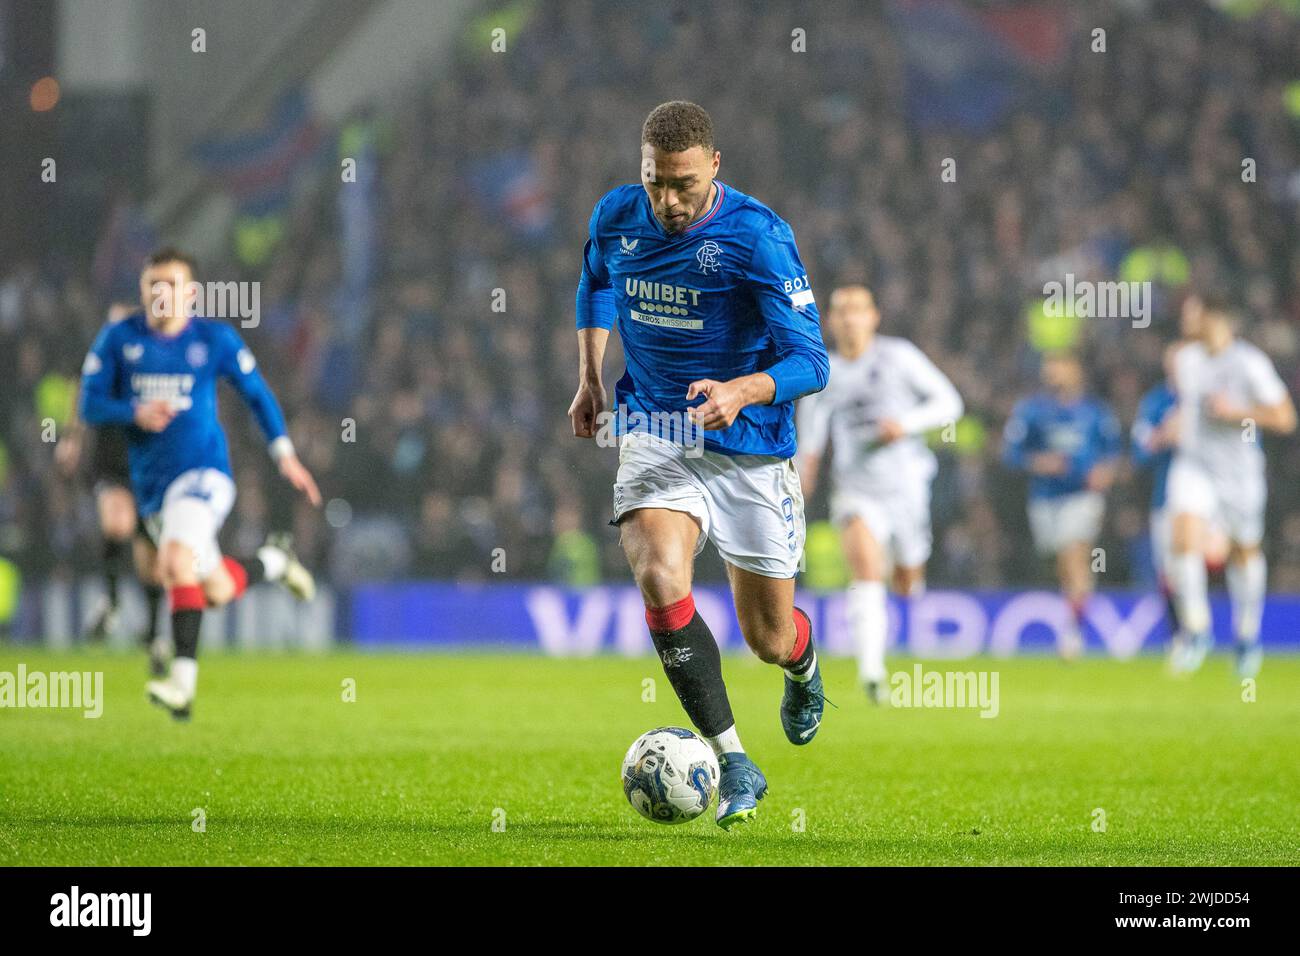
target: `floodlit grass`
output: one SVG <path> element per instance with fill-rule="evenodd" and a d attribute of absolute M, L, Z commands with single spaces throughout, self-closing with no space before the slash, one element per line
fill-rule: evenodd
<path fill-rule="evenodd" d="M 1000 714 L 985 720 L 974 710 L 873 708 L 858 693 L 850 661 L 827 662 L 827 692 L 834 702 L 813 745 L 797 749 L 784 741 L 777 715 L 781 675 L 749 658 L 729 657 L 725 666 L 742 740 L 771 783 L 756 823 L 726 834 L 708 816 L 675 828 L 645 822 L 624 803 L 617 774 L 631 739 L 654 726 L 688 723 L 654 658 L 562 660 L 520 655 L 379 655 L 344 653 L 317 657 L 211 655 L 203 661 L 193 723 L 177 724 L 143 699 L 144 660 L 95 652 L 61 655 L 0 647 L 0 671 L 103 670 L 106 702 L 99 720 L 68 710 L 0 709 L 0 865 L 325 865 L 1098 864 L 1294 864 L 1300 860 L 1300 658 L 1269 658 L 1250 703 L 1222 657 L 1188 680 L 1168 679 L 1156 658 L 1065 665 L 1048 658 L 947 662 L 926 667 L 999 671 Z M 643 679 L 655 679 L 657 701 L 643 702 Z M 342 700 L 347 678 L 355 680 L 356 702 Z M 191 828 L 200 807 L 207 831 Z"/>

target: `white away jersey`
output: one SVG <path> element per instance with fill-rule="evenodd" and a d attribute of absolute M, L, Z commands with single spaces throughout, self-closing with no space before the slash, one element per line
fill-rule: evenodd
<path fill-rule="evenodd" d="M 934 456 L 921 437 L 924 432 L 956 421 L 963 413 L 963 402 L 949 379 L 910 340 L 878 334 L 869 348 L 852 361 L 832 353 L 827 388 L 798 402 L 800 448 L 816 455 L 824 452 L 828 439 L 834 444 L 833 479 L 836 489 L 883 493 L 907 483 L 930 480 L 937 468 Z M 885 419 L 897 420 L 907 436 L 886 445 L 879 441 L 879 423 Z"/>
<path fill-rule="evenodd" d="M 1235 406 L 1274 405 L 1288 397 L 1287 389 L 1266 354 L 1250 343 L 1235 339 L 1229 346 L 1213 355 L 1201 343 L 1192 343 L 1179 350 L 1176 362 L 1176 385 L 1181 413 L 1179 452 L 1196 460 L 1212 473 L 1228 476 L 1245 473 L 1263 473 L 1264 461 L 1257 429 L 1253 441 L 1241 422 L 1222 422 L 1209 415 L 1207 405 L 1214 396 L 1221 394 Z"/>

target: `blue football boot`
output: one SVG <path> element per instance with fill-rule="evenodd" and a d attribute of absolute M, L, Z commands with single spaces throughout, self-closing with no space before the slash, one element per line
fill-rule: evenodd
<path fill-rule="evenodd" d="M 726 831 L 736 824 L 749 822 L 757 815 L 757 802 L 764 797 L 767 789 L 767 781 L 757 766 L 744 753 L 735 752 L 719 755 L 719 761 L 721 774 L 718 790 L 718 802 L 716 814 L 716 823 Z"/>
<path fill-rule="evenodd" d="M 784 674 L 784 690 L 780 710 L 781 723 L 787 739 L 794 745 L 807 745 L 816 734 L 820 725 L 826 701 L 820 669 L 820 659 L 815 661 L 811 678 L 803 682 L 793 680 L 788 674 Z M 802 610 L 796 608 L 795 612 L 808 617 Z"/>

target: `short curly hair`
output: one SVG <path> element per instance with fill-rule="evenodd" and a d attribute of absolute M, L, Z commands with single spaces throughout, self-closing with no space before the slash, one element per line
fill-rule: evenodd
<path fill-rule="evenodd" d="M 696 103 L 678 100 L 663 103 L 653 109 L 644 122 L 642 132 L 642 145 L 648 144 L 660 151 L 672 153 L 682 152 L 694 146 L 699 146 L 709 153 L 714 152 L 713 125 L 708 113 Z"/>

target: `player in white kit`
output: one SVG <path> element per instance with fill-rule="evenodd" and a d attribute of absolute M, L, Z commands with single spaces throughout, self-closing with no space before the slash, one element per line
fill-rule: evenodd
<path fill-rule="evenodd" d="M 836 349 L 830 358 L 831 372 L 826 390 L 800 400 L 798 424 L 801 483 L 807 495 L 814 489 L 828 440 L 833 447 L 830 518 L 839 528 L 852 579 L 847 596 L 847 618 L 858 653 L 859 675 L 872 702 L 881 702 L 886 695 L 885 653 L 888 631 L 885 573 L 891 564 L 894 593 L 913 598 L 923 590 L 925 565 L 931 552 L 930 486 L 937 470 L 936 458 L 923 439 L 924 432 L 953 424 L 963 413 L 963 402 L 949 379 L 910 340 L 877 334 L 880 316 L 871 292 L 860 284 L 838 288 L 832 293 L 827 325 Z"/>
<path fill-rule="evenodd" d="M 1230 543 L 1226 575 L 1231 603 L 1238 672 L 1246 677 L 1257 673 L 1261 658 L 1258 640 L 1266 590 L 1267 566 L 1261 549 L 1267 489 L 1260 430 L 1290 435 L 1297 423 L 1295 404 L 1269 358 L 1256 347 L 1236 337 L 1237 317 L 1228 303 L 1206 297 L 1197 340 L 1180 349 L 1176 361 L 1176 388 L 1180 412 L 1179 442 L 1168 478 L 1169 511 L 1173 515 L 1170 575 L 1182 625 L 1174 660 L 1176 669 L 1193 670 L 1200 666 L 1213 643 L 1203 548 L 1207 527 L 1216 522 L 1226 529 Z"/>

